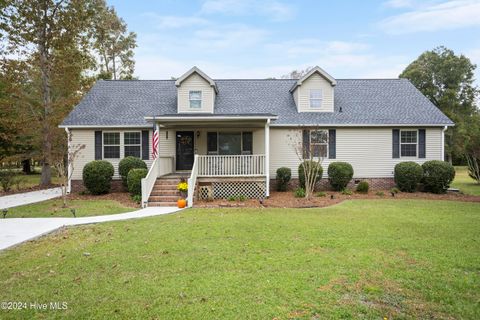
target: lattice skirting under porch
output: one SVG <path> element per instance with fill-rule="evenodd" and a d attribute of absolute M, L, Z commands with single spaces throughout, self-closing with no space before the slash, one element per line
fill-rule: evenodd
<path fill-rule="evenodd" d="M 213 179 L 209 181 L 201 183 L 197 188 L 197 195 L 199 199 L 208 200 L 209 198 L 218 199 L 226 199 L 230 197 L 244 197 L 250 199 L 258 199 L 265 198 L 266 192 L 266 184 L 265 179 L 244 179 L 240 180 L 230 179 Z"/>

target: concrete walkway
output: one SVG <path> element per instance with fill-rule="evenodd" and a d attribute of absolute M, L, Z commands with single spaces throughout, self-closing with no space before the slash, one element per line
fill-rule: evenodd
<path fill-rule="evenodd" d="M 0 209 L 14 207 L 34 203 L 43 201 L 62 196 L 61 188 L 59 186 L 58 188 L 54 188 L 35 191 L 10 195 L 6 196 L 0 196 Z"/>
<path fill-rule="evenodd" d="M 172 213 L 181 210 L 175 207 L 151 207 L 126 213 L 109 215 L 87 217 L 75 218 L 14 218 L 0 219 L 0 250 L 13 246 L 28 240 L 34 239 L 43 235 L 51 232 L 64 226 L 70 226 L 95 223 L 133 219 Z"/>

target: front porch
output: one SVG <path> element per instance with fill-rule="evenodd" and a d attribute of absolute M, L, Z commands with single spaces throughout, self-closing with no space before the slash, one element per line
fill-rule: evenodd
<path fill-rule="evenodd" d="M 269 196 L 269 141 L 270 117 L 263 117 L 251 119 L 239 119 L 238 115 L 227 119 L 218 119 L 214 117 L 208 117 L 208 122 L 203 117 L 189 117 L 188 121 L 174 117 L 176 119 L 155 118 L 156 127 L 160 134 L 158 146 L 159 153 L 152 165 L 146 178 L 142 179 L 142 203 L 144 207 L 149 205 L 149 199 L 158 179 L 167 178 L 173 174 L 180 180 L 180 176 L 185 177 L 189 186 L 187 202 L 190 208 L 196 199 L 217 199 L 233 197 L 240 197 L 261 199 Z M 155 195 L 160 196 L 158 187 Z M 172 182 L 170 187 L 174 187 Z"/>

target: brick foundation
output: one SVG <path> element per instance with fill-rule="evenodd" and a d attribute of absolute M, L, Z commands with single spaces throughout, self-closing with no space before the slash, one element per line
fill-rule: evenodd
<path fill-rule="evenodd" d="M 86 189 L 83 183 L 83 180 L 72 180 L 71 183 L 71 192 L 79 192 L 86 191 Z M 122 184 L 122 180 L 112 180 L 111 184 L 111 188 L 110 192 L 124 192 L 126 191 Z"/>
<path fill-rule="evenodd" d="M 358 182 L 363 181 L 367 181 L 369 184 L 370 190 L 387 190 L 392 188 L 396 185 L 393 178 L 360 178 L 358 179 L 352 179 L 348 185 L 347 188 L 355 190 Z M 316 189 L 320 191 L 323 190 L 332 190 L 327 178 L 322 178 L 317 184 Z M 289 182 L 288 189 L 293 190 L 299 186 L 299 179 L 293 179 Z M 272 191 L 276 190 L 276 179 L 270 179 L 270 190 Z"/>

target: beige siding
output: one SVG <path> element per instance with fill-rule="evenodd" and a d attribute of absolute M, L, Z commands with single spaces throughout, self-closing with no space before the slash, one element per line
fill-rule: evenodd
<path fill-rule="evenodd" d="M 95 130 L 87 129 L 89 130 L 77 129 L 71 130 L 72 136 L 72 141 L 71 145 L 73 149 L 84 143 L 85 147 L 86 148 L 80 151 L 74 163 L 74 168 L 72 178 L 74 180 L 78 180 L 82 179 L 82 175 L 83 167 L 89 162 L 95 160 L 95 139 L 94 134 Z M 106 130 L 104 131 L 116 132 L 120 132 L 120 159 L 103 159 L 106 160 L 113 164 L 115 170 L 114 179 L 119 179 L 118 170 L 118 164 L 121 158 L 124 158 L 124 140 L 123 133 L 127 131 L 141 131 L 139 130 Z M 149 149 L 150 153 L 149 157 L 151 158 L 151 130 L 149 130 Z M 149 168 L 153 160 L 144 160 Z"/>
<path fill-rule="evenodd" d="M 337 161 L 344 161 L 349 162 L 353 166 L 356 178 L 370 178 L 393 177 L 393 169 L 396 164 L 403 161 L 414 161 L 420 163 L 429 160 L 442 160 L 441 152 L 442 128 L 426 128 L 426 159 L 409 158 L 392 159 L 392 128 L 341 128 L 336 130 L 336 159 L 325 159 L 323 163 L 324 172 L 326 177 L 326 170 L 330 162 Z M 300 162 L 294 151 L 292 143 L 288 143 L 291 137 L 296 141 L 301 141 L 301 130 L 277 129 L 271 129 L 270 172 L 273 178 L 279 167 L 285 166 L 292 169 L 292 176 L 297 177 L 297 168 Z"/>
<path fill-rule="evenodd" d="M 215 91 L 206 80 L 196 73 L 194 73 L 191 75 L 181 83 L 180 87 L 177 88 L 178 100 L 178 112 L 192 112 L 199 113 L 197 112 L 213 113 L 215 96 Z M 189 101 L 189 90 L 198 90 L 202 91 L 202 109 L 191 109 Z"/>
<path fill-rule="evenodd" d="M 333 112 L 334 104 L 334 89 L 328 81 L 317 73 L 314 73 L 311 77 L 304 81 L 294 92 L 294 98 L 299 112 Z M 321 89 L 323 97 L 322 103 L 322 107 L 314 109 L 310 108 L 310 89 Z"/>

